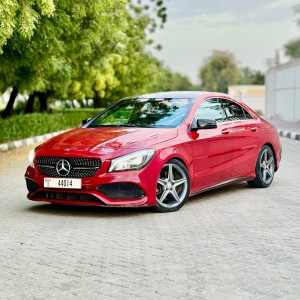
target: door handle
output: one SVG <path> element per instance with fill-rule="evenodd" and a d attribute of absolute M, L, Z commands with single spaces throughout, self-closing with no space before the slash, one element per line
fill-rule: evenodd
<path fill-rule="evenodd" d="M 231 132 L 231 130 L 229 129 L 223 129 L 222 132 L 222 134 L 230 134 Z"/>
<path fill-rule="evenodd" d="M 257 131 L 257 127 L 252 127 L 249 129 L 253 132 L 256 132 Z"/>

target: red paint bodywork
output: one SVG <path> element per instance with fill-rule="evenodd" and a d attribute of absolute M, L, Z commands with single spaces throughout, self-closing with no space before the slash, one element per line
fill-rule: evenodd
<path fill-rule="evenodd" d="M 97 202 L 84 202 L 64 200 L 54 200 L 34 198 L 35 194 L 40 191 L 63 191 L 59 189 L 43 189 L 44 176 L 36 168 L 28 167 L 24 176 L 38 184 L 40 188 L 33 193 L 28 194 L 29 200 L 81 205 L 134 206 L 153 206 L 156 202 L 156 183 L 163 165 L 172 158 L 176 158 L 182 161 L 187 167 L 191 181 L 191 188 L 190 195 L 206 190 L 216 185 L 236 179 L 241 181 L 255 179 L 255 165 L 261 147 L 265 144 L 269 144 L 275 153 L 277 171 L 281 157 L 281 146 L 277 132 L 274 126 L 264 120 L 248 107 L 225 94 L 215 93 L 204 93 L 197 98 L 184 122 L 178 128 L 118 128 L 114 127 L 108 128 L 77 128 L 50 139 L 35 149 L 35 157 L 42 156 L 100 158 L 103 163 L 94 177 L 82 178 L 83 189 L 76 192 L 92 194 L 101 200 L 104 204 Z M 190 132 L 190 126 L 198 106 L 208 98 L 220 97 L 236 102 L 246 109 L 252 116 L 253 120 L 247 120 L 223 123 L 215 129 L 201 130 Z M 112 159 L 142 149 L 154 149 L 156 153 L 150 163 L 144 169 L 107 173 Z M 99 185 L 110 183 L 120 183 L 127 182 L 138 184 L 145 193 L 145 197 L 141 199 L 135 199 L 117 200 L 108 198 L 96 190 Z M 62 192 L 74 192 L 68 189 Z M 65 152 L 66 147 L 71 150 Z"/>

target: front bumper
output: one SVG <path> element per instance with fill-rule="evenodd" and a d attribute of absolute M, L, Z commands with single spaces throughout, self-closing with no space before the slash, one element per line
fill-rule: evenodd
<path fill-rule="evenodd" d="M 138 206 L 150 206 L 155 205 L 148 202 L 148 198 L 146 196 L 140 199 L 111 199 L 102 195 L 96 191 L 72 190 L 51 189 L 39 188 L 38 190 L 32 193 L 28 193 L 27 197 L 29 200 L 56 203 L 75 205 L 82 205 L 105 206 L 133 207 Z"/>
<path fill-rule="evenodd" d="M 82 189 L 62 189 L 44 188 L 44 178 L 47 177 L 42 174 L 35 168 L 28 166 L 25 175 L 29 192 L 27 196 L 29 200 L 64 204 L 79 205 L 89 205 L 102 206 L 123 207 L 152 206 L 156 204 L 156 184 L 160 169 L 153 159 L 144 169 L 137 171 L 134 170 L 111 173 L 107 173 L 106 171 L 105 165 L 100 168 L 96 175 L 86 178 L 82 178 Z M 140 196 L 136 199 L 129 192 L 123 191 L 123 195 L 122 199 L 118 199 L 115 195 L 118 193 L 112 192 L 113 197 L 108 197 L 105 189 L 101 188 L 106 186 L 127 187 L 134 186 L 137 191 L 141 192 L 136 194 Z M 128 198 L 124 198 L 124 195 L 128 195 Z"/>

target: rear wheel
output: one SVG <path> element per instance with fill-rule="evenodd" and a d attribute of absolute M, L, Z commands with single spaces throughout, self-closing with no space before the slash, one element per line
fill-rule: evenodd
<path fill-rule="evenodd" d="M 155 209 L 160 212 L 170 212 L 175 211 L 181 208 L 189 197 L 190 189 L 190 180 L 188 172 L 185 166 L 179 161 L 175 159 L 172 159 L 163 166 L 161 170 L 159 178 L 157 183 L 156 194 L 156 202 Z"/>
<path fill-rule="evenodd" d="M 275 158 L 272 150 L 268 145 L 264 145 L 261 150 L 258 157 L 255 170 L 256 174 L 256 178 L 254 180 L 248 181 L 248 183 L 251 187 L 264 188 L 268 187 L 272 182 L 274 177 L 275 167 Z"/>

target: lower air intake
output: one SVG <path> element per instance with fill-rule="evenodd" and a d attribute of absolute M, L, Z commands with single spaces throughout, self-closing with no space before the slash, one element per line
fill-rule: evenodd
<path fill-rule="evenodd" d="M 27 188 L 30 193 L 32 193 L 38 189 L 39 187 L 39 185 L 35 183 L 35 182 L 31 180 L 26 178 L 26 182 Z"/>
<path fill-rule="evenodd" d="M 97 190 L 102 194 L 112 199 L 140 199 L 144 197 L 144 194 L 142 190 L 138 185 L 131 183 L 114 183 L 110 184 L 106 184 L 98 186 Z"/>
<path fill-rule="evenodd" d="M 82 193 L 68 193 L 62 192 L 46 191 L 37 192 L 35 196 L 34 194 L 34 199 L 38 199 L 39 198 L 43 199 L 56 200 L 72 201 L 85 202 L 92 202 L 103 203 L 103 202 L 93 195 Z"/>

